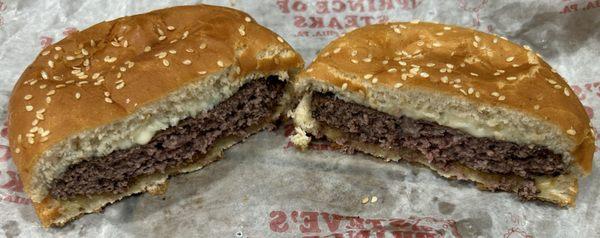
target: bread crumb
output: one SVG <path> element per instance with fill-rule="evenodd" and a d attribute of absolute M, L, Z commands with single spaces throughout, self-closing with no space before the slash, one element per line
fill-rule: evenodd
<path fill-rule="evenodd" d="M 291 142 L 296 146 L 303 150 L 307 148 L 308 148 L 309 145 L 311 140 L 311 138 L 305 134 L 307 133 L 303 131 L 300 127 L 296 127 L 295 130 L 296 133 L 291 137 Z"/>

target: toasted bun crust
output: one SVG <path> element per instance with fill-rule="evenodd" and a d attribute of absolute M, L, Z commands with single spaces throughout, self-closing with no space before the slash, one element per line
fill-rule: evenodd
<path fill-rule="evenodd" d="M 405 114 L 413 110 L 421 110 L 424 117 L 452 127 L 457 124 L 437 119 L 445 115 L 456 113 L 464 113 L 462 120 L 481 124 L 483 129 L 510 131 L 503 134 L 494 132 L 489 135 L 504 140 L 545 145 L 578 164 L 580 172 L 587 175 L 591 170 L 593 154 L 595 149 L 593 132 L 590 126 L 590 121 L 581 103 L 563 78 L 536 54 L 528 48 L 510 42 L 497 36 L 465 28 L 431 23 L 409 22 L 372 25 L 355 30 L 333 41 L 322 50 L 312 64 L 298 76 L 297 91 L 328 91 L 336 93 L 342 99 L 359 103 L 392 114 Z M 489 124 L 490 120 L 499 121 Z"/>
<path fill-rule="evenodd" d="M 282 38 L 258 24 L 245 13 L 229 8 L 204 5 L 196 5 L 169 8 L 100 23 L 82 31 L 73 33 L 59 42 L 44 49 L 22 75 L 15 86 L 9 104 L 9 137 L 10 147 L 26 191 L 36 204 L 45 198 L 48 183 L 58 173 L 79 160 L 78 156 L 91 154 L 79 153 L 84 146 L 90 151 L 96 151 L 94 144 L 108 138 L 102 136 L 112 136 L 137 123 L 123 123 L 116 127 L 116 131 L 102 131 L 104 126 L 123 121 L 134 116 L 141 121 L 148 120 L 148 115 L 159 116 L 170 113 L 177 113 L 177 100 L 187 100 L 192 97 L 212 99 L 201 105 L 203 110 L 207 110 L 233 93 L 246 81 L 270 75 L 283 75 L 282 80 L 303 68 L 303 59 Z M 159 103 L 170 111 L 144 110 Z M 205 88 L 206 95 L 195 95 L 193 91 Z"/>

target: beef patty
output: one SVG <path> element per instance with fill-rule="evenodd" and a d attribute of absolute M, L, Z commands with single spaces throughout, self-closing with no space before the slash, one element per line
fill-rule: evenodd
<path fill-rule="evenodd" d="M 450 163 L 457 162 L 470 168 L 480 171 L 499 174 L 512 174 L 526 178 L 530 178 L 534 175 L 545 175 L 554 176 L 564 173 L 567 167 L 561 156 L 544 147 L 533 145 L 520 145 L 515 143 L 487 138 L 474 137 L 462 131 L 437 124 L 429 121 L 412 119 L 404 116 L 396 117 L 353 103 L 349 103 L 336 98 L 331 94 L 314 93 L 312 101 L 312 114 L 316 120 L 350 135 L 354 139 L 364 143 L 375 144 L 385 148 L 410 148 L 421 152 L 430 162 L 443 168 Z"/>
<path fill-rule="evenodd" d="M 216 106 L 212 109 L 193 118 L 188 118 L 181 121 L 176 125 L 159 132 L 146 145 L 138 145 L 128 149 L 115 151 L 103 157 L 91 158 L 71 166 L 64 172 L 60 178 L 54 180 L 50 188 L 50 194 L 57 199 L 67 199 L 81 195 L 89 196 L 94 194 L 111 193 L 118 194 L 126 191 L 138 176 L 165 172 L 168 169 L 191 164 L 201 155 L 206 154 L 217 139 L 229 136 L 244 136 L 248 134 L 246 129 L 264 122 L 271 117 L 283 93 L 285 83 L 273 77 L 272 78 L 256 80 L 248 83 L 240 88 L 233 96 Z"/>

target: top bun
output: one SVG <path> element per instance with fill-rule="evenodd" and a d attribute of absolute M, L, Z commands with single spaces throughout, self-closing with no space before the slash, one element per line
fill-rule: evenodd
<path fill-rule="evenodd" d="M 78 151 L 89 145 L 76 138 L 80 133 L 87 131 L 99 132 L 98 127 L 123 120 L 141 109 L 158 101 L 180 88 L 203 81 L 215 74 L 220 74 L 239 81 L 247 79 L 247 75 L 274 75 L 299 71 L 304 66 L 301 57 L 279 36 L 258 24 L 246 13 L 229 8 L 204 5 L 196 5 L 168 8 L 100 23 L 82 31 L 73 33 L 59 42 L 44 49 L 22 75 L 16 84 L 9 105 L 9 133 L 10 147 L 25 188 L 35 202 L 39 202 L 45 195 L 44 189 L 48 182 L 59 172 L 56 168 L 65 169 L 74 159 L 57 165 L 62 156 L 81 157 Z M 60 143 L 63 148 L 60 154 L 51 154 Z M 223 90 L 234 90 L 223 85 Z M 46 169 L 38 169 L 42 164 Z"/>
<path fill-rule="evenodd" d="M 543 145 L 565 156 L 569 160 L 573 159 L 585 174 L 590 173 L 594 148 L 594 138 L 589 119 L 580 101 L 562 77 L 527 46 L 523 47 L 498 36 L 460 27 L 414 21 L 372 25 L 357 29 L 337 39 L 324 48 L 310 66 L 298 76 L 300 90 L 330 91 L 345 99 L 368 106 L 393 115 L 413 115 L 434 121 L 446 126 L 457 127 L 473 134 L 482 131 L 481 135 L 519 143 Z M 453 119 L 443 118 L 459 114 Z"/>

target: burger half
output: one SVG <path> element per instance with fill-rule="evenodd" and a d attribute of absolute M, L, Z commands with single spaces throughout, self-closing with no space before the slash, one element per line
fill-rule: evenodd
<path fill-rule="evenodd" d="M 233 9 L 203 5 L 170 8 L 100 23 L 80 32 L 75 32 L 59 42 L 45 48 L 25 71 L 15 86 L 9 105 L 9 133 L 10 147 L 25 189 L 32 201 L 38 216 L 44 226 L 60 226 L 82 214 L 98 211 L 104 206 L 130 195 L 143 192 L 156 193 L 165 192 L 168 176 L 196 170 L 220 158 L 224 149 L 269 126 L 285 110 L 289 101 L 287 81 L 303 68 L 303 60 L 282 38 L 258 24 L 247 14 Z"/>
<path fill-rule="evenodd" d="M 307 147 L 312 137 L 324 137 L 349 149 L 367 153 L 389 161 L 405 160 L 425 165 L 445 177 L 476 182 L 483 189 L 513 192 L 525 199 L 537 199 L 551 202 L 562 206 L 575 204 L 578 177 L 590 174 L 595 144 L 589 118 L 578 98 L 561 76 L 528 47 L 522 47 L 497 36 L 459 27 L 414 21 L 409 23 L 391 23 L 368 26 L 351 32 L 332 42 L 321 51 L 313 63 L 299 75 L 294 87 L 302 99 L 293 113 L 297 133 L 291 140 L 300 147 Z"/>

